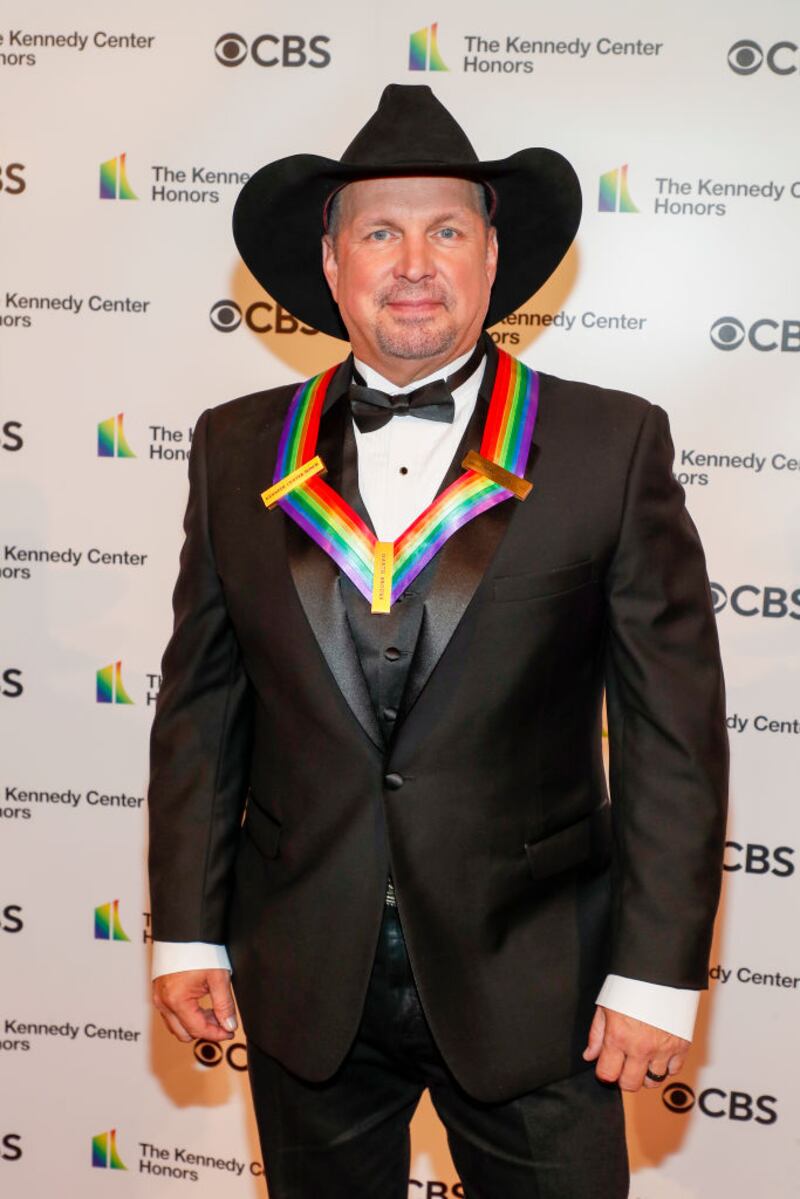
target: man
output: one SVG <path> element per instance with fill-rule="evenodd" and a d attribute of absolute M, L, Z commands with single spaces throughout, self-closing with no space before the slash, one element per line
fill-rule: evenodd
<path fill-rule="evenodd" d="M 657 1085 L 683 1065 L 705 971 L 720 878 L 727 762 L 722 675 L 702 550 L 674 475 L 666 414 L 642 399 L 542 375 L 498 351 L 483 331 L 537 291 L 568 249 L 578 226 L 581 193 L 571 166 L 551 150 L 525 150 L 502 162 L 480 163 L 460 127 L 426 87 L 391 86 L 339 163 L 300 154 L 265 167 L 246 184 L 233 215 L 237 245 L 257 279 L 303 321 L 350 340 L 354 356 L 307 383 L 254 394 L 202 414 L 193 440 L 186 536 L 154 730 L 150 804 L 155 1003 L 177 1037 L 225 1040 L 235 1027 L 226 945 L 248 1042 L 252 1086 L 271 1198 L 406 1196 L 409 1117 L 428 1086 L 469 1199 L 623 1199 L 628 1182 L 619 1091 Z M 612 805 L 608 803 L 600 749 L 603 690 L 608 696 Z"/>

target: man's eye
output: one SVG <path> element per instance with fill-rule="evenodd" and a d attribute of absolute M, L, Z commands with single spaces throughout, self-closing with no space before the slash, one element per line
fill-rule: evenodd
<path fill-rule="evenodd" d="M 439 236 L 450 241 L 458 237 L 458 231 L 451 227 L 445 227 L 439 230 Z"/>
<path fill-rule="evenodd" d="M 390 234 L 388 230 L 384 229 L 379 229 L 371 232 L 370 239 L 378 241 L 383 241 L 388 240 Z"/>

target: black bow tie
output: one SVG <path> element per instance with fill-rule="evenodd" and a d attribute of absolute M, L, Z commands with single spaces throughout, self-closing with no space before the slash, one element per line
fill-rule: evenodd
<path fill-rule="evenodd" d="M 366 386 L 360 376 L 354 370 L 354 381 L 350 385 L 348 393 L 352 415 L 360 431 L 368 433 L 381 428 L 396 415 L 409 415 L 444 423 L 452 423 L 455 415 L 455 404 L 451 393 L 465 382 L 474 373 L 485 353 L 480 339 L 472 355 L 460 369 L 447 378 L 433 381 L 406 393 L 391 395 Z"/>

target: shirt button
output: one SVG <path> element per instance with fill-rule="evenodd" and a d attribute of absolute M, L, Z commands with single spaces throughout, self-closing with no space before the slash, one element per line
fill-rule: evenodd
<path fill-rule="evenodd" d="M 385 787 L 391 790 L 399 790 L 403 785 L 405 780 L 402 775 L 393 772 L 388 774 L 384 778 Z"/>
<path fill-rule="evenodd" d="M 397 717 L 397 709 L 392 707 L 387 707 L 383 709 L 383 717 L 386 722 L 394 722 Z"/>
<path fill-rule="evenodd" d="M 408 468 L 404 466 L 399 467 L 399 473 L 404 476 L 408 474 Z"/>
<path fill-rule="evenodd" d="M 396 661 L 401 657 L 401 652 L 397 647 L 391 646 L 385 650 L 384 655 L 386 659 L 392 662 Z"/>

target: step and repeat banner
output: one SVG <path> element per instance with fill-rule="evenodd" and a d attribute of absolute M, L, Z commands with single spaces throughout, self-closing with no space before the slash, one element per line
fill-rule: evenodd
<path fill-rule="evenodd" d="M 800 176 L 795 117 L 800 86 L 800 20 L 786 0 L 731 0 L 711 14 L 684 0 L 652 7 L 614 0 L 603 5 L 441 0 L 389 8 L 360 1 L 287 5 L 191 0 L 118 6 L 92 0 L 7 3 L 0 24 L 0 340 L 2 344 L 0 591 L 2 595 L 0 825 L 0 1189 L 10 1199 L 56 1195 L 253 1197 L 264 1194 L 263 1170 L 247 1092 L 245 1045 L 176 1044 L 149 1010 L 149 917 L 145 873 L 147 740 L 170 621 L 192 430 L 201 410 L 241 394 L 303 378 L 344 356 L 345 346 L 304 325 L 259 288 L 237 258 L 229 227 L 238 188 L 263 162 L 303 150 L 337 157 L 374 108 L 386 82 L 428 83 L 466 128 L 481 158 L 498 158 L 530 144 L 559 148 L 574 164 L 584 187 L 585 215 L 577 243 L 547 287 L 492 331 L 497 342 L 544 371 L 640 393 L 668 410 L 676 448 L 675 469 L 705 544 L 726 668 L 734 782 L 723 903 L 691 1060 L 680 1077 L 627 1103 L 633 1199 L 789 1199 L 798 1186 L 800 954 L 797 949 L 800 576 L 800 306 L 797 279 Z M 411 1199 L 463 1195 L 427 1099 L 413 1121 Z"/>

